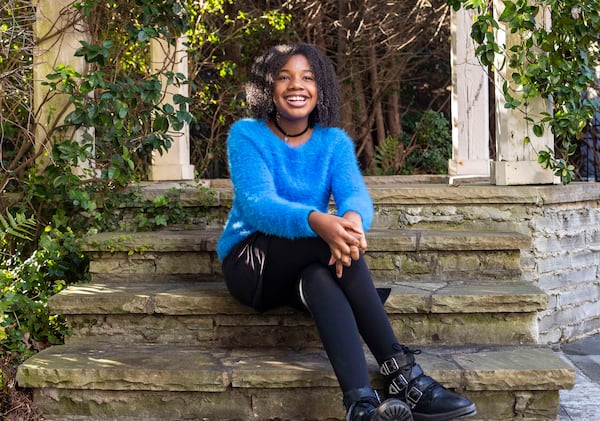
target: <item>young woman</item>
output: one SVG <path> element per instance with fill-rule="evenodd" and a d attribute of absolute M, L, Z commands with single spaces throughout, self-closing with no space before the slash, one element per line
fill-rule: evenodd
<path fill-rule="evenodd" d="M 446 389 L 424 373 L 415 361 L 415 352 L 398 343 L 363 257 L 367 244 L 364 231 L 370 227 L 373 217 L 373 205 L 356 160 L 353 142 L 343 130 L 337 127 L 340 95 L 334 68 L 328 58 L 313 45 L 299 44 L 272 47 L 254 63 L 246 90 L 251 118 L 240 120 L 231 126 L 228 141 L 228 157 L 234 193 L 233 204 L 217 249 L 229 291 L 239 301 L 261 312 L 286 304 L 309 310 L 313 318 L 341 388 L 348 420 L 417 420 L 440 421 L 476 414 L 475 406 L 470 400 Z M 376 392 L 371 388 L 361 336 L 381 366 L 381 373 L 385 379 L 387 400 L 381 403 Z M 336 205 L 336 215 L 327 211 L 332 196 Z"/>

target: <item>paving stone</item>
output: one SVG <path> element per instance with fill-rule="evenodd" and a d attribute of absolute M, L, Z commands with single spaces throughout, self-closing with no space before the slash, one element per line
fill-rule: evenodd
<path fill-rule="evenodd" d="M 575 374 L 571 367 L 555 355 L 551 349 L 541 348 L 532 348 L 525 352 L 523 347 L 499 351 L 495 350 L 481 350 L 476 353 L 465 355 L 456 355 L 455 359 L 465 370 L 465 376 L 472 389 L 476 390 L 480 389 L 525 390 L 563 389 L 573 388 L 575 380 Z"/>

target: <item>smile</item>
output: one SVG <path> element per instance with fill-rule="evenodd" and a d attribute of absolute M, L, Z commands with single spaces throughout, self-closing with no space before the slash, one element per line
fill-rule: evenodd
<path fill-rule="evenodd" d="M 304 96 L 294 95 L 295 96 L 291 96 L 285 97 L 286 101 L 295 103 L 300 102 L 304 103 L 304 102 L 308 101 L 308 97 Z"/>

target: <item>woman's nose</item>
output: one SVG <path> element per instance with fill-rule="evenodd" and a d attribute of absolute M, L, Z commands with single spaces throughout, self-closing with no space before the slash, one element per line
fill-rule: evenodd
<path fill-rule="evenodd" d="M 288 87 L 290 89 L 295 89 L 302 88 L 303 84 L 302 83 L 302 78 L 300 77 L 292 77 L 290 83 Z"/>

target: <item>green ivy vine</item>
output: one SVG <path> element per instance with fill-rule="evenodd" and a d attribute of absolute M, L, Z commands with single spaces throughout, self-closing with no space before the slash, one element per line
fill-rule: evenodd
<path fill-rule="evenodd" d="M 524 109 L 533 98 L 542 98 L 552 102 L 553 112 L 544 114 L 536 120 L 529 117 L 523 117 L 533 122 L 533 134 L 540 137 L 548 127 L 556 138 L 555 150 L 550 149 L 538 151 L 538 162 L 558 175 L 564 184 L 570 183 L 575 177 L 575 168 L 569 161 L 577 149 L 577 145 L 587 124 L 600 109 L 600 103 L 588 96 L 589 88 L 598 88 L 598 70 L 600 63 L 599 45 L 600 37 L 600 5 L 597 0 L 509 0 L 501 2 L 504 8 L 496 16 L 488 0 L 447 0 L 456 11 L 462 8 L 475 10 L 476 17 L 471 29 L 471 36 L 476 44 L 476 54 L 483 66 L 493 66 L 497 54 L 504 56 L 510 80 L 505 82 L 502 88 L 506 109 Z M 499 43 L 496 38 L 496 31 L 502 26 L 511 33 L 519 35 L 519 41 L 510 46 Z M 542 10 L 550 11 L 552 26 L 547 29 L 540 20 Z M 520 86 L 518 93 L 508 87 L 512 85 Z"/>

